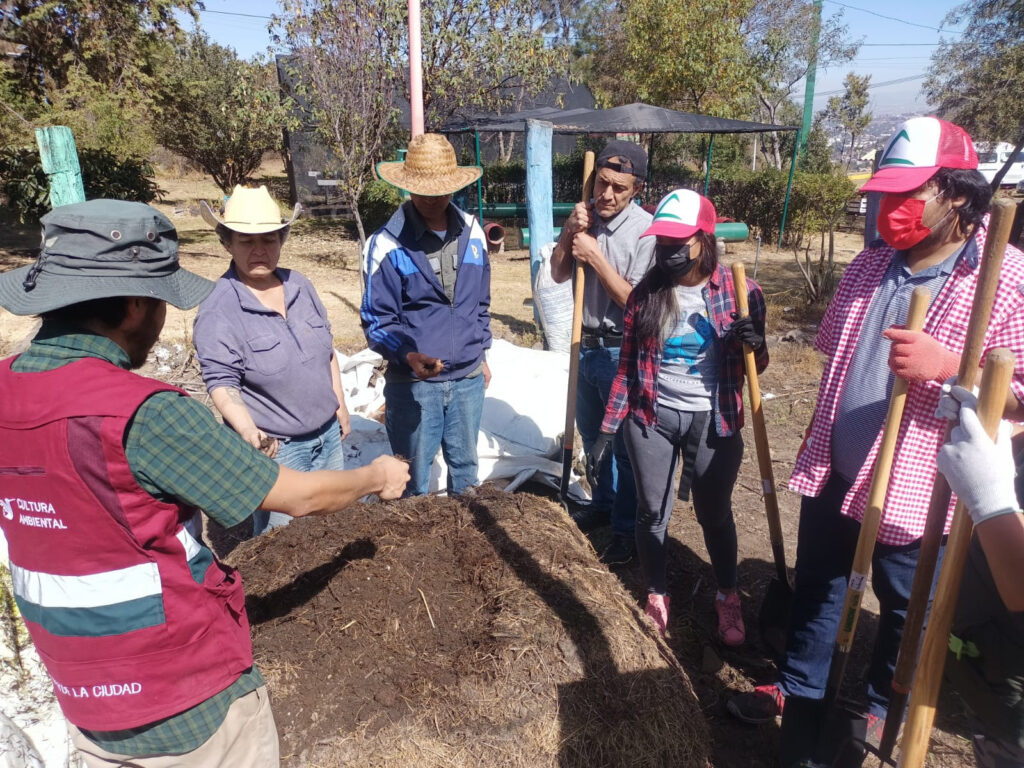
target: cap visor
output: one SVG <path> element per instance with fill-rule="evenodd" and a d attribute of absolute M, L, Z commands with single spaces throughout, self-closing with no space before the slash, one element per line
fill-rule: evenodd
<path fill-rule="evenodd" d="M 876 172 L 874 176 L 860 188 L 860 192 L 874 191 L 881 192 L 898 193 L 909 192 L 920 187 L 932 177 L 938 170 L 937 165 L 932 167 L 889 167 Z"/>
<path fill-rule="evenodd" d="M 684 224 L 679 222 L 665 221 L 655 221 L 649 228 L 640 235 L 640 237 L 657 236 L 661 236 L 677 238 L 689 238 L 701 230 L 700 226 Z"/>

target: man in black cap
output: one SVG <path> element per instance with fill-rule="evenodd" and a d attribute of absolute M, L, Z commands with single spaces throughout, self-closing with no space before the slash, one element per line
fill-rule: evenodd
<path fill-rule="evenodd" d="M 16 602 L 51 678 L 75 745 L 88 765 L 270 767 L 279 765 L 277 735 L 264 682 L 253 661 L 241 581 L 236 571 L 218 562 L 202 542 L 199 509 L 227 527 L 239 523 L 259 507 L 298 516 L 335 512 L 371 492 L 390 499 L 400 496 L 409 477 L 406 464 L 388 456 L 353 471 L 302 473 L 280 466 L 215 421 L 209 409 L 177 388 L 129 372 L 145 361 L 165 322 L 167 301 L 185 310 L 209 295 L 214 283 L 179 267 L 177 235 L 172 223 L 155 208 L 136 202 L 95 200 L 60 207 L 43 217 L 43 243 L 36 263 L 0 275 L 0 305 L 15 314 L 40 314 L 43 325 L 24 354 L 0 362 L 0 529 L 7 541 Z"/>
<path fill-rule="evenodd" d="M 601 439 L 600 426 L 618 364 L 623 328 L 623 308 L 630 292 L 652 265 L 654 238 L 640 238 L 653 218 L 633 201 L 641 192 L 647 171 L 647 155 L 644 149 L 631 141 L 610 140 L 597 159 L 592 203 L 578 203 L 564 225 L 550 261 L 554 281 L 563 283 L 573 275 L 573 259 L 584 264 L 583 330 L 576 409 L 577 427 L 588 455 L 595 450 L 595 443 Z M 620 432 L 614 437 L 614 460 L 603 460 L 592 483 L 593 505 L 573 516 L 583 531 L 611 522 L 613 537 L 601 560 L 610 566 L 628 563 L 635 553 L 636 493 L 632 468 Z"/>

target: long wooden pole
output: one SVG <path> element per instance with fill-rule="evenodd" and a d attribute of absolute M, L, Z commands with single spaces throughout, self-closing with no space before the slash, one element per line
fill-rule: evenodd
<path fill-rule="evenodd" d="M 574 307 L 571 342 L 566 407 L 566 416 L 563 437 L 562 473 L 560 487 L 560 492 L 563 502 L 567 497 L 574 445 L 576 405 L 582 326 L 583 300 L 585 281 L 584 265 L 577 261 L 575 265 L 574 294 Z M 584 158 L 582 203 L 589 204 L 593 188 L 594 178 L 595 155 L 593 151 L 587 151 Z"/>
<path fill-rule="evenodd" d="M 892 683 L 892 691 L 879 751 L 882 760 L 888 760 L 895 745 L 917 664 L 919 647 L 951 496 L 949 485 L 942 474 L 937 472 L 934 484 L 907 610 L 898 658 Z M 969 389 L 974 385 L 984 346 L 984 341 L 999 279 L 999 274 L 1015 211 L 1013 204 L 1006 199 L 994 199 L 982 259 L 958 375 L 958 383 Z M 943 442 L 948 440 L 952 425 L 948 425 Z"/>
<path fill-rule="evenodd" d="M 891 393 L 880 446 L 877 456 L 865 512 L 862 521 L 836 637 L 825 697 L 826 704 L 833 705 L 838 698 L 855 634 L 886 497 L 908 389 L 908 381 L 895 376 Z M 920 285 L 913 292 L 905 325 L 908 330 L 922 330 L 931 296 L 929 289 Z"/>
<path fill-rule="evenodd" d="M 911 695 L 908 717 L 901 746 L 900 768 L 923 768 L 935 715 L 936 704 L 941 685 L 950 632 L 973 528 L 972 520 L 963 503 L 958 501 L 951 528 Z M 988 355 L 983 373 L 978 403 L 979 419 L 990 436 L 995 438 L 1016 360 L 1010 350 L 996 349 Z"/>
<path fill-rule="evenodd" d="M 415 137 L 424 133 L 424 108 L 422 76 L 421 27 L 420 0 L 408 0 L 409 44 L 409 75 L 411 136 Z"/>
<path fill-rule="evenodd" d="M 750 413 L 760 474 L 770 540 L 777 577 L 782 584 L 789 585 L 785 562 L 784 542 L 768 437 L 767 433 L 754 351 L 748 345 L 744 345 L 744 361 L 750 404 Z M 749 312 L 744 263 L 738 262 L 732 265 L 732 270 L 739 317 L 747 317 Z"/>

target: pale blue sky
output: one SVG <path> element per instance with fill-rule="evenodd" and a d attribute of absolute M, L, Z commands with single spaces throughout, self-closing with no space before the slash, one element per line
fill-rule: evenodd
<path fill-rule="evenodd" d="M 824 12 L 827 17 L 841 10 L 852 37 L 864 39 L 856 60 L 849 65 L 819 72 L 816 84 L 815 109 L 822 109 L 831 92 L 841 91 L 843 78 L 849 71 L 871 75 L 874 85 L 919 75 L 928 69 L 931 55 L 941 37 L 956 38 L 955 32 L 937 32 L 948 11 L 959 3 L 954 0 L 903 0 L 899 4 L 888 0 L 824 0 Z M 202 27 L 215 42 L 233 47 L 243 58 L 266 51 L 271 42 L 267 29 L 269 17 L 279 9 L 277 0 L 205 0 L 206 10 L 200 14 Z M 924 112 L 928 107 L 919 93 L 922 78 L 905 82 L 871 88 L 871 110 L 877 114 L 900 112 Z M 802 102 L 804 87 L 800 85 L 796 101 Z"/>

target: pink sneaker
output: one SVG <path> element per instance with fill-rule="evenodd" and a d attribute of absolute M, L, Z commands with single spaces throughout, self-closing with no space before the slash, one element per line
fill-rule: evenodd
<path fill-rule="evenodd" d="M 718 617 L 718 633 L 721 640 L 725 645 L 734 647 L 742 644 L 745 639 L 745 630 L 738 593 L 734 592 L 726 594 L 719 592 L 716 596 L 714 604 Z"/>
<path fill-rule="evenodd" d="M 649 592 L 645 609 L 645 613 L 654 623 L 659 632 L 662 637 L 666 636 L 668 620 L 670 600 L 670 596 Z"/>

